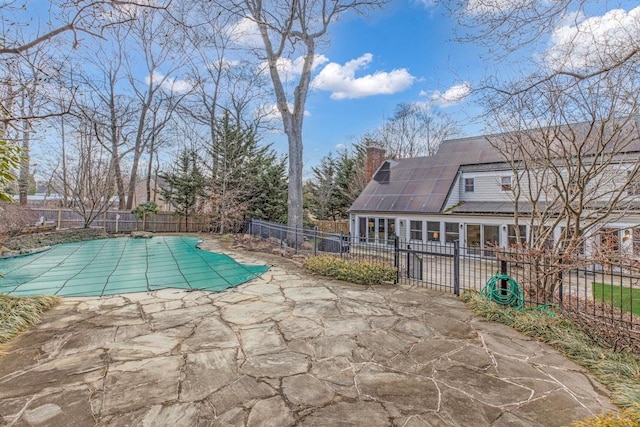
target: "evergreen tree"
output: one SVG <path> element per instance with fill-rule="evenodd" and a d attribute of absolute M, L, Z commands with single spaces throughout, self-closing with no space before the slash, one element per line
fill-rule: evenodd
<path fill-rule="evenodd" d="M 270 146 L 259 146 L 255 128 L 241 126 L 227 114 L 220 120 L 217 129 L 216 145 L 208 150 L 210 161 L 208 168 L 210 173 L 208 185 L 212 208 L 212 222 L 220 233 L 239 231 L 246 217 L 252 214 L 271 220 L 278 219 L 286 209 L 286 192 L 284 200 L 280 193 L 287 182 L 284 173 L 284 161 L 279 161 Z"/>
<path fill-rule="evenodd" d="M 336 180 L 338 172 L 338 163 L 331 152 L 328 155 L 322 158 L 320 164 L 312 168 L 313 176 L 310 186 L 312 197 L 309 203 L 310 211 L 317 219 L 324 220 L 336 220 L 339 216 L 339 212 L 338 207 L 340 203 L 338 190 Z"/>
<path fill-rule="evenodd" d="M 287 219 L 287 205 L 288 183 L 286 175 L 286 157 L 278 159 L 274 153 L 267 153 L 262 163 L 259 174 L 252 201 L 252 207 L 249 216 L 259 219 L 275 222 L 286 223 Z"/>
<path fill-rule="evenodd" d="M 173 206 L 176 215 L 184 218 L 185 224 L 185 231 L 188 231 L 188 220 L 192 216 L 199 210 L 200 205 L 199 200 L 203 193 L 205 182 L 199 166 L 199 159 L 195 150 L 185 148 L 180 154 L 172 171 L 167 173 L 163 172 L 159 173 L 159 177 L 167 183 L 166 187 L 160 189 L 162 198 Z"/>
<path fill-rule="evenodd" d="M 322 159 L 319 166 L 312 168 L 314 178 L 305 185 L 305 191 L 306 205 L 313 216 L 322 220 L 335 220 L 347 218 L 349 208 L 367 184 L 364 174 L 366 154 L 366 141 L 354 145 L 352 151 L 345 151 L 336 158 L 330 153 Z"/>

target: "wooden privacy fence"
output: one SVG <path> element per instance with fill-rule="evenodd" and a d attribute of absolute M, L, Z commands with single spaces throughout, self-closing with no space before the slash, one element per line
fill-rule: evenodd
<path fill-rule="evenodd" d="M 339 220 L 335 221 L 325 220 L 317 220 L 316 224 L 319 231 L 330 233 L 336 233 L 349 234 L 349 220 Z"/>
<path fill-rule="evenodd" d="M 144 231 L 157 232 L 210 232 L 210 222 L 203 218 L 189 218 L 187 231 L 184 218 L 176 216 L 171 213 L 159 213 L 154 215 L 148 215 L 145 220 Z M 90 227 L 104 228 L 107 233 L 127 233 L 138 230 L 143 230 L 143 221 L 134 214 L 128 211 L 109 211 L 100 215 L 91 223 Z M 79 228 L 84 226 L 84 220 L 81 215 L 69 209 L 32 209 L 31 212 L 47 225 L 53 225 L 59 228 Z"/>

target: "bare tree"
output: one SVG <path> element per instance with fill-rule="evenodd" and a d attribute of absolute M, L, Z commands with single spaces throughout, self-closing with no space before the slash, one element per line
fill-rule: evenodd
<path fill-rule="evenodd" d="M 139 14 L 134 21 L 122 26 L 112 28 L 107 32 L 111 38 L 109 43 L 103 43 L 93 57 L 87 58 L 86 63 L 90 65 L 82 72 L 79 98 L 84 102 L 78 102 L 81 113 L 93 123 L 95 137 L 110 154 L 119 203 L 119 210 L 130 210 L 133 206 L 141 161 L 145 152 L 151 154 L 148 162 L 152 163 L 162 137 L 162 132 L 171 119 L 177 105 L 187 92 L 189 88 L 180 87 L 175 76 L 182 62 L 180 55 L 176 54 L 170 39 L 166 21 L 151 10 Z M 134 71 L 135 66 L 144 66 Z"/>
<path fill-rule="evenodd" d="M 551 296 L 560 282 L 558 275 L 566 265 L 576 262 L 581 251 L 597 256 L 597 248 L 584 246 L 586 242 L 602 241 L 600 230 L 604 224 L 626 215 L 634 206 L 638 161 L 629 153 L 638 149 L 638 90 L 640 86 L 640 27 L 637 20 L 637 9 L 626 11 L 596 0 L 520 1 L 475 0 L 450 2 L 448 6 L 459 19 L 465 31 L 460 40 L 477 43 L 487 48 L 485 60 L 505 62 L 515 60 L 520 73 L 504 82 L 491 75 L 475 85 L 487 113 L 488 128 L 504 134 L 490 139 L 512 166 L 514 179 L 513 192 L 516 223 L 529 223 L 529 251 L 539 260 L 533 285 L 545 298 Z M 593 16 L 593 10 L 605 10 L 601 16 Z M 560 265 L 556 268 L 542 268 L 544 264 Z M 545 257 L 554 263 L 540 261 Z"/>
<path fill-rule="evenodd" d="M 602 75 L 597 79 L 574 81 L 569 86 L 565 76 L 559 76 L 515 96 L 510 94 L 501 99 L 493 98 L 495 123 L 504 132 L 488 139 L 500 151 L 512 168 L 514 180 L 512 191 L 515 209 L 515 223 L 528 225 L 529 233 L 527 250 L 529 254 L 556 260 L 557 270 L 536 269 L 534 284 L 546 300 L 550 299 L 560 282 L 556 276 L 568 264 L 585 261 L 583 255 L 588 255 L 592 261 L 599 256 L 600 246 L 585 247 L 585 243 L 597 241 L 604 223 L 614 222 L 637 208 L 637 190 L 640 177 L 640 164 L 637 160 L 637 152 L 640 148 L 640 130 L 638 120 L 640 108 L 637 98 L 629 96 L 629 90 L 640 89 L 634 75 L 626 73 Z M 561 230 L 560 236 L 553 236 L 556 229 Z M 553 264 L 540 261 L 540 266 Z"/>
<path fill-rule="evenodd" d="M 50 5 L 49 10 L 51 14 L 50 25 L 44 29 L 33 34 L 30 40 L 17 39 L 13 36 L 15 31 L 21 31 L 30 24 L 30 16 L 25 13 L 29 9 L 34 10 L 31 0 L 13 0 L 3 2 L 0 6 L 4 31 L 2 35 L 3 44 L 0 48 L 0 55 L 21 55 L 32 49 L 66 33 L 71 33 L 73 38 L 73 47 L 77 47 L 80 42 L 80 35 L 85 34 L 95 37 L 102 38 L 105 29 L 127 22 L 141 9 L 166 9 L 172 0 L 160 1 L 161 2 L 146 0 L 135 1 L 129 0 L 116 0 L 106 1 L 102 0 L 78 2 L 73 0 L 61 1 Z"/>
<path fill-rule="evenodd" d="M 194 55 L 189 58 L 190 77 L 194 83 L 193 91 L 183 103 L 180 109 L 183 117 L 194 124 L 201 134 L 200 143 L 208 153 L 215 152 L 219 137 L 218 124 L 222 118 L 228 116 L 241 127 L 258 129 L 263 127 L 263 116 L 259 107 L 264 103 L 270 94 L 264 71 L 253 63 L 238 57 L 233 45 L 237 36 L 228 30 L 238 18 L 228 14 L 217 14 L 199 26 L 185 28 L 185 38 L 192 47 Z M 215 174 L 217 169 L 216 156 L 203 159 L 211 173 Z M 198 13 L 206 15 L 209 5 L 195 4 Z"/>
<path fill-rule="evenodd" d="M 47 10 L 50 17 L 42 21 L 48 24 L 40 26 L 32 26 L 32 13 L 35 8 L 30 0 L 11 0 L 0 3 L 0 57 L 3 65 L 13 64 L 16 70 L 30 70 L 30 78 L 22 82 L 13 89 L 3 91 L 0 103 L 2 126 L 5 138 L 12 123 L 22 123 L 22 133 L 23 157 L 21 171 L 21 202 L 25 202 L 23 184 L 29 176 L 29 163 L 28 147 L 33 128 L 33 120 L 66 114 L 70 111 L 70 104 L 60 111 L 35 111 L 33 102 L 29 102 L 43 85 L 42 76 L 50 77 L 47 72 L 51 62 L 41 63 L 39 58 L 44 56 L 40 52 L 48 51 L 47 56 L 54 56 L 55 43 L 65 39 L 64 34 L 72 36 L 71 44 L 74 48 L 79 46 L 82 34 L 99 39 L 104 37 L 103 33 L 105 29 L 116 26 L 133 19 L 140 10 L 157 9 L 165 10 L 172 0 L 158 1 L 142 0 L 88 1 L 62 0 L 58 2 L 50 2 Z M 17 142 L 10 140 L 2 140 L 3 151 L 7 153 L 19 153 L 13 146 Z M 1 77 L 5 86 L 12 76 L 10 73 Z M 17 99 L 21 100 L 19 109 L 13 108 Z M 2 167 L 0 171 L 8 177 L 12 175 Z M 2 192 L 3 199 L 7 195 Z"/>
<path fill-rule="evenodd" d="M 304 114 L 313 65 L 320 43 L 326 39 L 329 26 L 345 13 L 352 12 L 362 12 L 369 8 L 382 6 L 386 0 L 320 0 L 311 2 L 295 0 L 280 2 L 265 2 L 261 0 L 252 0 L 236 1 L 227 2 L 232 12 L 241 19 L 248 19 L 254 23 L 258 30 L 262 44 L 256 51 L 260 59 L 266 60 L 284 130 L 288 140 L 289 180 L 288 203 L 288 226 L 293 227 L 303 227 L 303 184 L 302 180 L 303 160 L 303 137 L 302 133 Z M 302 66 L 293 93 L 288 94 L 285 75 L 278 64 L 285 59 L 291 59 L 296 56 L 302 57 Z"/>
<path fill-rule="evenodd" d="M 132 210 L 137 181 L 139 164 L 143 153 L 149 144 L 156 142 L 159 134 L 169 121 L 178 104 L 191 89 L 188 82 L 181 83 L 177 88 L 174 75 L 182 64 L 182 59 L 176 54 L 176 50 L 170 39 L 170 32 L 173 26 L 168 23 L 162 16 L 151 11 L 143 11 L 136 20 L 132 22 L 132 29 L 131 34 L 139 51 L 144 59 L 145 69 L 145 76 L 144 81 L 139 81 L 134 75 L 131 63 L 133 58 L 127 57 L 129 68 L 127 79 L 135 95 L 135 108 L 137 119 L 130 149 L 132 155 L 128 186 L 126 196 L 126 210 Z"/>
<path fill-rule="evenodd" d="M 79 93 L 79 100 L 77 104 L 78 114 L 84 116 L 87 121 L 92 124 L 95 138 L 111 155 L 111 164 L 120 211 L 126 208 L 126 184 L 121 162 L 129 151 L 130 128 L 133 121 L 134 106 L 131 98 L 121 91 L 120 87 L 126 84 L 126 78 L 124 74 L 125 60 L 124 56 L 126 32 L 121 28 L 117 28 L 110 32 L 114 42 L 109 46 L 103 46 L 91 57 L 87 58 L 87 62 L 92 65 L 93 73 L 81 72 L 77 78 L 80 86 Z"/>
<path fill-rule="evenodd" d="M 71 209 L 81 215 L 84 221 L 84 227 L 88 228 L 93 221 L 108 210 L 112 205 L 115 192 L 112 158 L 110 154 L 97 140 L 91 121 L 85 118 L 77 121 L 74 131 L 75 138 L 67 146 L 68 155 L 66 162 L 66 171 L 57 170 L 53 180 L 53 186 L 60 193 L 68 194 L 70 199 L 69 204 Z M 63 171 L 67 176 L 62 176 Z"/>
<path fill-rule="evenodd" d="M 455 135 L 459 132 L 455 123 L 451 118 L 444 114 L 436 111 L 428 105 L 417 103 L 399 103 L 394 114 L 378 131 L 376 138 L 385 150 L 389 158 L 408 158 L 435 154 L 442 141 Z"/>
<path fill-rule="evenodd" d="M 12 203 L 6 202 L 0 202 L 0 246 L 8 238 L 9 238 L 20 233 L 22 229 L 37 219 L 36 216 L 29 208 Z"/>

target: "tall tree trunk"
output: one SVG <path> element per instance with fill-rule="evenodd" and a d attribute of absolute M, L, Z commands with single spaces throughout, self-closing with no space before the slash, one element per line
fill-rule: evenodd
<path fill-rule="evenodd" d="M 27 206 L 30 177 L 30 125 L 27 119 L 22 119 L 22 132 L 21 153 L 22 159 L 19 172 L 18 183 L 19 203 L 23 206 Z M 23 117 L 29 117 L 31 114 L 31 109 L 28 108 L 27 103 L 27 93 L 23 93 L 22 98 L 21 112 Z"/>
<path fill-rule="evenodd" d="M 287 134 L 289 149 L 289 174 L 288 197 L 287 205 L 288 209 L 288 226 L 301 229 L 303 225 L 303 186 L 302 181 L 303 159 L 303 151 L 302 136 L 301 132 L 294 130 Z"/>
<path fill-rule="evenodd" d="M 125 210 L 126 197 L 124 183 L 120 166 L 119 145 L 119 134 L 117 116 L 115 101 L 115 83 L 113 75 L 111 79 L 109 106 L 110 111 L 111 155 L 117 190 L 118 200 L 119 198 L 118 206 L 119 210 Z M 96 127 L 96 135 L 99 136 L 97 126 Z"/>
<path fill-rule="evenodd" d="M 147 93 L 146 99 L 141 108 L 140 115 L 138 121 L 138 126 L 133 153 L 134 155 L 131 169 L 129 185 L 128 185 L 126 209 L 130 211 L 133 207 L 135 196 L 136 185 L 139 163 L 146 144 L 144 136 L 144 131 L 146 123 L 147 113 L 149 110 L 155 90 L 152 82 L 150 84 Z"/>
<path fill-rule="evenodd" d="M 151 144 L 149 148 L 149 157 L 147 170 L 146 185 L 146 200 L 147 202 L 151 201 L 151 184 L 153 167 L 154 145 L 154 139 L 152 139 Z"/>
<path fill-rule="evenodd" d="M 62 167 L 62 184 L 63 198 L 62 202 L 64 207 L 68 207 L 68 194 L 69 190 L 68 185 L 69 185 L 68 178 L 67 162 L 66 151 L 66 139 L 65 124 L 65 120 L 64 116 L 61 116 L 61 145 Z"/>
<path fill-rule="evenodd" d="M 142 154 L 142 149 L 137 147 L 134 150 L 134 156 L 132 164 L 131 173 L 127 194 L 126 210 L 131 210 L 133 207 L 133 203 L 135 198 L 135 194 L 137 177 L 137 172 L 139 165 L 140 158 Z"/>
<path fill-rule="evenodd" d="M 30 179 L 30 156 L 29 151 L 30 133 L 28 121 L 24 120 L 23 123 L 22 136 L 21 151 L 22 159 L 20 167 L 18 182 L 19 196 L 19 203 L 23 206 L 27 205 Z"/>

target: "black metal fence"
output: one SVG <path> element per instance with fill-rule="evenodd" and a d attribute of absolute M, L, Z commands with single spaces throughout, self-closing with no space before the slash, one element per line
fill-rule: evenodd
<path fill-rule="evenodd" d="M 355 239 L 349 233 L 333 233 L 320 231 L 317 227 L 311 228 L 307 227 L 297 228 L 292 228 L 285 225 L 251 218 L 245 225 L 245 232 L 251 235 L 270 240 L 273 244 L 296 253 L 303 253 L 309 255 L 330 254 L 342 257 L 356 258 L 373 262 L 378 262 L 394 266 L 394 257 L 393 240 L 390 245 L 370 245 Z"/>
<path fill-rule="evenodd" d="M 360 237 L 342 233 L 326 233 L 310 228 L 293 229 L 284 225 L 258 220 L 249 220 L 246 226 L 246 233 L 267 239 L 285 249 L 310 255 L 326 254 L 393 265 L 397 270 L 397 281 L 459 294 L 467 290 L 481 291 L 488 283 L 498 277 L 509 276 L 523 289 L 524 304 L 531 306 L 545 306 L 552 305 L 561 309 L 573 311 L 605 323 L 620 326 L 635 334 L 640 340 L 640 263 L 631 260 L 606 262 L 579 257 L 565 258 L 561 260 L 543 254 L 539 255 L 525 252 L 461 247 L 457 241 L 446 245 L 408 241 L 397 238 L 385 241 L 367 241 Z M 499 286 L 506 287 L 505 279 L 499 281 Z"/>

